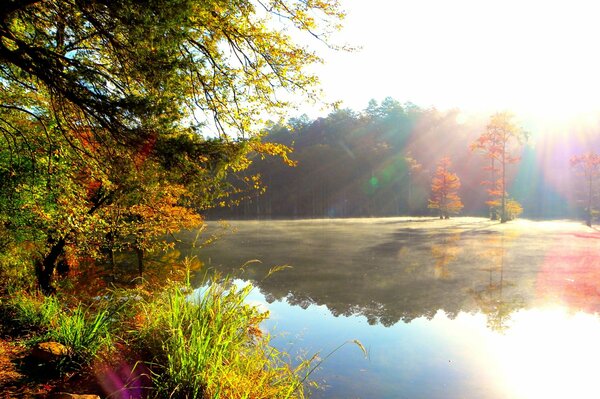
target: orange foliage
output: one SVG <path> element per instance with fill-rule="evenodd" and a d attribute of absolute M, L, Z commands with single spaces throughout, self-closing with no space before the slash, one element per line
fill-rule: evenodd
<path fill-rule="evenodd" d="M 444 218 L 448 219 L 450 214 L 456 214 L 464 207 L 457 192 L 460 187 L 460 180 L 455 173 L 450 172 L 451 160 L 447 157 L 441 159 L 438 163 L 435 174 L 432 180 L 431 189 L 432 192 L 428 207 L 432 209 L 438 209 L 440 218 Z"/>
<path fill-rule="evenodd" d="M 518 127 L 512 120 L 513 116 L 508 112 L 494 114 L 486 128 L 486 131 L 474 142 L 470 146 L 471 151 L 479 151 L 491 163 L 484 169 L 490 172 L 491 176 L 491 180 L 482 182 L 482 185 L 488 186 L 488 193 L 489 199 L 486 203 L 490 208 L 492 219 L 496 219 L 497 215 L 497 209 L 500 208 L 500 215 L 503 221 L 507 221 L 506 205 L 507 201 L 506 184 L 506 165 L 519 162 L 520 157 L 511 155 L 515 143 L 519 144 L 523 141 L 527 139 L 527 134 Z"/>

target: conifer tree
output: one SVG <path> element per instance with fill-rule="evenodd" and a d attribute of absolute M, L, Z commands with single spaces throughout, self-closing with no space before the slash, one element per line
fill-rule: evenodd
<path fill-rule="evenodd" d="M 489 199 L 486 203 L 490 208 L 490 216 L 492 220 L 496 220 L 500 216 L 502 224 L 510 219 L 507 213 L 508 196 L 506 188 L 506 175 L 507 165 L 517 163 L 521 157 L 512 155 L 515 150 L 516 145 L 520 144 L 527 139 L 527 135 L 517 124 L 512 121 L 513 115 L 507 112 L 493 114 L 486 130 L 470 147 L 472 151 L 479 151 L 491 162 L 485 169 L 490 171 L 491 177 L 490 181 L 484 181 L 482 184 L 489 186 L 488 191 Z"/>
<path fill-rule="evenodd" d="M 440 219 L 449 219 L 449 214 L 456 214 L 464 207 L 458 194 L 458 190 L 461 184 L 458 176 L 450 171 L 451 162 L 448 157 L 444 157 L 438 162 L 435 175 L 432 179 L 431 190 L 431 196 L 428 207 L 432 209 L 438 209 Z"/>

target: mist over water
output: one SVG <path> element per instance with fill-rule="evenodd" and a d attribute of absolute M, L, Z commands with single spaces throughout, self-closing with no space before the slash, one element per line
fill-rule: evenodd
<path fill-rule="evenodd" d="M 429 218 L 383 218 L 365 219 L 231 222 L 222 238 L 200 250 L 190 247 L 193 235 L 184 236 L 179 251 L 200 257 L 205 269 L 233 275 L 256 286 L 249 300 L 269 310 L 272 316 L 264 327 L 274 335 L 274 344 L 294 355 L 320 353 L 322 357 L 347 340 L 358 339 L 368 348 L 367 360 L 356 346 L 346 345 L 328 359 L 314 376 L 325 389 L 315 392 L 315 397 L 338 398 L 437 398 L 458 397 L 499 398 L 509 397 L 540 398 L 573 396 L 575 392 L 589 397 L 594 379 L 587 370 L 600 353 L 600 346 L 591 331 L 600 332 L 600 322 L 596 315 L 600 305 L 600 234 L 576 222 L 533 222 L 522 220 L 503 225 L 478 218 L 458 218 L 445 221 Z M 222 225 L 212 223 L 205 236 L 223 231 Z M 270 275 L 268 271 L 277 266 L 287 266 Z M 240 269 L 243 264 L 254 259 L 261 261 L 251 263 Z"/>

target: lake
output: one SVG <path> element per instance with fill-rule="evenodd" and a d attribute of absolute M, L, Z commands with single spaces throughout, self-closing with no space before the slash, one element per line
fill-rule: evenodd
<path fill-rule="evenodd" d="M 443 221 L 431 218 L 360 219 L 273 221 L 232 221 L 227 224 L 212 222 L 196 241 L 195 234 L 184 234 L 179 249 L 182 253 L 199 257 L 205 269 L 233 275 L 256 286 L 248 300 L 270 311 L 271 318 L 263 326 L 273 337 L 272 344 L 296 357 L 309 357 L 318 352 L 322 359 L 343 343 L 357 338 L 368 350 L 367 358 L 356 345 L 346 344 L 326 359 L 312 376 L 321 386 L 313 398 L 580 398 L 597 396 L 597 365 L 600 349 L 600 233 L 577 222 L 516 220 L 503 225 L 480 218 L 458 218 Z M 220 238 L 200 249 L 191 244 L 215 236 Z M 269 275 L 269 270 L 278 265 L 282 269 Z"/>

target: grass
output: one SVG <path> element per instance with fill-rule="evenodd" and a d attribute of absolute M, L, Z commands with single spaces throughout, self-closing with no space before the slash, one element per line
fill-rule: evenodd
<path fill-rule="evenodd" d="M 254 399 L 269 398 L 304 398 L 307 378 L 314 369 L 309 361 L 301 362 L 299 366 L 291 367 L 288 356 L 270 345 L 270 337 L 261 331 L 260 324 L 269 314 L 245 303 L 252 286 L 237 288 L 229 279 L 208 282 L 203 289 L 194 291 L 189 284 L 169 283 L 165 288 L 153 293 L 136 290 L 116 290 L 89 305 L 78 303 L 70 306 L 56 298 L 18 293 L 0 304 L 10 308 L 13 321 L 29 331 L 23 339 L 30 344 L 43 341 L 57 341 L 68 347 L 70 355 L 57 367 L 63 372 L 79 372 L 107 366 L 106 355 L 110 353 L 123 364 L 136 365 L 125 383 L 117 389 L 124 392 L 143 383 L 144 398 Z M 93 365 L 97 360 L 103 364 Z"/>
<path fill-rule="evenodd" d="M 34 332 L 45 331 L 51 324 L 53 319 L 56 315 L 61 314 L 63 310 L 58 298 L 54 297 L 45 297 L 39 294 L 29 295 L 24 292 L 16 292 L 10 299 L 7 304 L 9 309 L 13 315 L 14 321 L 18 327 L 26 331 Z"/>
<path fill-rule="evenodd" d="M 189 287 L 171 286 L 153 300 L 140 306 L 141 323 L 136 332 L 138 345 L 145 347 L 149 354 L 153 380 L 152 397 L 159 398 L 171 397 L 184 398 L 304 398 L 303 382 L 307 368 L 305 363 L 294 369 L 289 366 L 286 356 L 269 345 L 269 337 L 262 334 L 259 325 L 268 315 L 243 302 L 253 287 L 238 288 L 227 280 L 209 284 L 201 295 L 191 295 Z"/>
<path fill-rule="evenodd" d="M 14 294 L 5 305 L 9 309 L 4 311 L 11 314 L 15 328 L 27 333 L 26 343 L 31 344 L 44 341 L 55 341 L 67 346 L 70 354 L 57 366 L 61 369 L 70 370 L 82 367 L 93 362 L 99 354 L 109 351 L 112 343 L 110 331 L 112 323 L 107 309 L 93 309 L 80 303 L 70 309 L 55 296 L 45 297 L 39 294 L 31 295 L 21 292 Z"/>
<path fill-rule="evenodd" d="M 99 354 L 109 352 L 112 346 L 111 327 L 112 322 L 109 311 L 105 309 L 94 311 L 79 304 L 73 309 L 67 309 L 62 311 L 57 314 L 44 338 L 50 340 L 58 342 L 68 347 L 71 353 L 68 360 L 70 367 L 86 365 L 94 361 Z"/>

